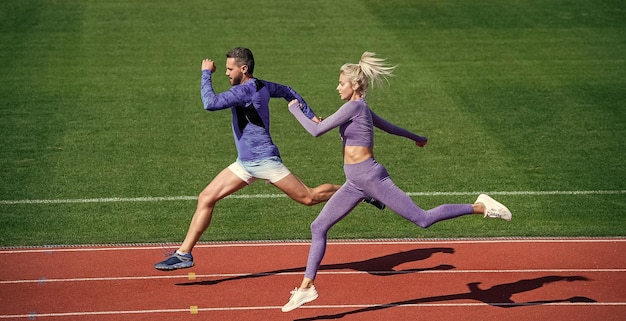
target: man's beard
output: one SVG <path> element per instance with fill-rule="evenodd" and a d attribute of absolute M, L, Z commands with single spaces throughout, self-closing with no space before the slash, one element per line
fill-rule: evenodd
<path fill-rule="evenodd" d="M 237 85 L 239 85 L 241 82 L 243 75 L 244 74 L 241 74 L 235 78 L 232 78 L 231 84 L 232 86 Z"/>

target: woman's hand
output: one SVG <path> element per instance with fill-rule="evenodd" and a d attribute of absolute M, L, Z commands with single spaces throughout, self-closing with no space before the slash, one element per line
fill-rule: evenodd
<path fill-rule="evenodd" d="M 299 104 L 299 101 L 296 99 L 293 100 L 289 102 L 288 107 L 290 107 L 295 104 Z M 300 108 L 302 107 L 300 106 L 299 106 Z"/>
<path fill-rule="evenodd" d="M 426 137 L 421 137 L 419 140 L 415 141 L 416 146 L 420 147 L 424 147 L 427 144 L 428 140 Z"/>
<path fill-rule="evenodd" d="M 288 107 L 291 107 L 296 104 L 299 104 L 298 108 L 302 109 L 303 106 L 302 105 L 297 99 L 293 99 L 295 100 L 290 101 L 288 105 Z M 316 123 L 320 123 L 322 121 L 322 117 L 319 117 L 315 115 L 311 120 Z"/>

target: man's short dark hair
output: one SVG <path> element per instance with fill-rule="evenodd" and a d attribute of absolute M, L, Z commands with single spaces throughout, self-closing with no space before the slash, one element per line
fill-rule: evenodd
<path fill-rule="evenodd" d="M 226 55 L 227 58 L 234 58 L 238 64 L 243 65 L 248 65 L 248 74 L 252 76 L 254 69 L 254 64 L 255 64 L 253 55 L 250 49 L 242 47 L 238 47 L 230 50 Z"/>

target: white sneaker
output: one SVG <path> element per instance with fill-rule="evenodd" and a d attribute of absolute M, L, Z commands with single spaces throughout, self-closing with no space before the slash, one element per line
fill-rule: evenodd
<path fill-rule="evenodd" d="M 318 297 L 318 293 L 313 285 L 310 289 L 301 289 L 297 288 L 291 292 L 291 296 L 289 302 L 281 308 L 281 312 L 288 312 L 293 310 L 301 306 L 306 303 L 310 302 L 314 300 Z"/>
<path fill-rule="evenodd" d="M 509 209 L 489 196 L 485 194 L 480 194 L 477 199 L 475 203 L 483 203 L 485 206 L 485 212 L 484 217 L 499 218 L 508 221 L 512 220 L 512 215 Z"/>

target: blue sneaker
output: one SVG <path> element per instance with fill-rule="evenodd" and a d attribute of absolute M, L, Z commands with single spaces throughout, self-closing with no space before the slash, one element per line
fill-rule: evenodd
<path fill-rule="evenodd" d="M 194 266 L 193 257 L 191 253 L 179 254 L 175 251 L 169 258 L 154 265 L 155 269 L 160 270 L 166 270 L 166 271 L 178 269 L 189 268 Z"/>

